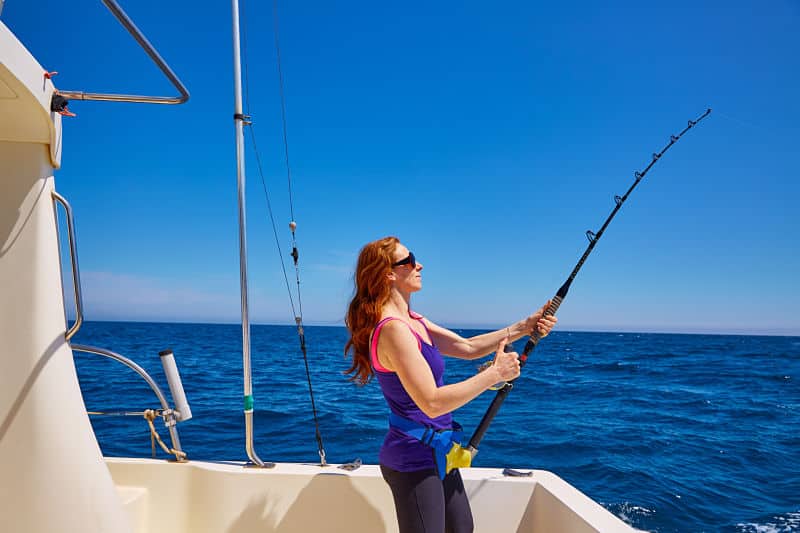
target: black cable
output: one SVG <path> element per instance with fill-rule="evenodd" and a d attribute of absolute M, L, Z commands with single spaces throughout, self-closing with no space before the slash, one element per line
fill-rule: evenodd
<path fill-rule="evenodd" d="M 303 324 L 302 300 L 300 294 L 300 278 L 298 261 L 299 257 L 295 231 L 297 226 L 294 217 L 291 173 L 289 156 L 285 96 L 279 36 L 279 24 L 277 0 L 273 0 L 273 7 L 274 35 L 279 80 L 285 161 L 287 173 L 288 192 L 291 218 L 290 227 L 292 238 L 292 257 L 294 262 L 296 278 L 298 307 L 299 311 L 295 316 L 300 346 L 304 359 L 310 399 L 315 424 L 316 436 L 321 464 L 326 465 L 326 457 L 320 431 L 308 361 Z"/>
<path fill-rule="evenodd" d="M 283 80 L 278 32 L 277 0 L 274 1 L 273 7 L 275 38 L 280 89 L 285 161 L 287 169 L 287 174 L 291 220 L 290 225 L 292 237 L 292 256 L 295 267 L 299 314 L 296 310 L 289 282 L 274 216 L 265 180 L 264 174 L 253 125 L 249 120 L 244 123 L 249 126 L 258 169 L 263 188 L 286 288 L 289 298 L 292 314 L 295 318 L 300 344 L 300 348 L 303 355 L 309 392 L 315 426 L 315 433 L 321 464 L 326 465 L 326 456 L 322 439 L 311 380 L 303 325 L 302 302 L 300 294 L 300 279 L 298 262 L 299 256 L 295 234 L 296 225 L 294 217 L 287 133 Z M 247 53 L 246 22 L 242 27 L 244 75 L 245 79 L 245 104 L 248 119 L 250 115 L 249 98 L 249 83 Z"/>

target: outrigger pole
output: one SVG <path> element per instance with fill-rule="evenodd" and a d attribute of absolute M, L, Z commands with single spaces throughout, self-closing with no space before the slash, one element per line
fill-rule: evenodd
<path fill-rule="evenodd" d="M 598 232 L 587 231 L 586 235 L 589 241 L 589 245 L 565 282 L 559 289 L 545 312 L 545 317 L 554 315 L 565 298 L 572 282 L 608 226 L 633 190 L 647 173 L 669 148 L 674 144 L 689 130 L 711 113 L 710 107 L 700 117 L 693 121 L 689 120 L 687 125 L 677 136 L 672 135 L 668 144 L 658 153 L 654 153 L 651 161 L 644 170 L 635 172 L 635 181 L 623 196 L 615 196 L 615 207 Z M 496 395 L 471 438 L 466 448 L 462 448 L 456 443 L 448 456 L 448 464 L 451 468 L 470 466 L 472 457 L 477 454 L 479 445 L 494 418 L 513 386 L 516 379 L 506 383 L 498 390 Z M 527 341 L 522 353 L 519 357 L 520 366 L 524 366 L 529 357 L 533 352 L 541 339 L 537 330 Z"/>
<path fill-rule="evenodd" d="M 244 142 L 243 127 L 250 119 L 243 114 L 242 100 L 241 65 L 239 19 L 239 7 L 238 0 L 232 0 L 234 84 L 235 108 L 234 112 L 237 164 L 239 231 L 241 314 L 242 324 L 244 383 L 244 406 L 246 450 L 249 458 L 253 465 L 266 468 L 275 467 L 274 463 L 262 461 L 257 455 L 254 445 L 253 411 L 254 405 L 252 389 L 250 347 L 251 349 L 248 298 L 246 228 L 246 180 L 244 156 Z"/>

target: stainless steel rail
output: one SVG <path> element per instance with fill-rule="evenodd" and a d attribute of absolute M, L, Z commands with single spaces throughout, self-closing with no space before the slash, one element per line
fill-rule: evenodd
<path fill-rule="evenodd" d="M 99 355 L 115 360 L 127 366 L 139 374 L 147 383 L 155 394 L 162 407 L 165 425 L 169 430 L 173 450 L 182 451 L 180 441 L 176 426 L 177 420 L 174 410 L 170 408 L 165 396 L 157 384 L 145 370 L 133 361 L 121 355 L 106 349 L 85 345 L 71 344 L 72 350 Z"/>
<path fill-rule="evenodd" d="M 181 95 L 173 97 L 94 93 L 89 93 L 78 91 L 67 91 L 59 90 L 58 93 L 69 100 L 83 100 L 108 101 L 165 104 L 180 104 L 186 102 L 189 98 L 189 94 L 186 88 L 144 35 L 122 9 L 115 0 L 101 0 L 120 23 L 134 38 L 169 80 Z"/>
<path fill-rule="evenodd" d="M 71 263 L 76 314 L 75 323 L 66 331 L 65 336 L 67 341 L 78 331 L 82 324 L 83 320 L 83 309 L 82 294 L 75 236 L 73 213 L 70 205 L 64 197 L 54 191 L 51 194 L 54 201 L 56 201 L 64 207 L 67 220 Z"/>

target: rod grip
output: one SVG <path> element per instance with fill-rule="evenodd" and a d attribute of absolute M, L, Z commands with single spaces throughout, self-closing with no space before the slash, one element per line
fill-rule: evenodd
<path fill-rule="evenodd" d="M 483 438 L 491 423 L 511 390 L 516 379 L 502 386 L 497 392 L 495 397 L 478 425 L 469 442 L 469 447 L 476 453 Z M 568 281 L 557 293 L 551 300 L 550 304 L 544 312 L 544 316 L 554 316 L 562 303 L 569 285 Z M 522 353 L 519 355 L 520 366 L 524 366 L 527 359 L 541 339 L 537 331 L 533 331 L 528 339 Z M 511 344 L 507 344 L 504 350 L 509 351 L 512 349 Z"/>
<path fill-rule="evenodd" d="M 541 339 L 538 331 L 533 331 L 520 355 L 520 361 L 521 365 L 525 364 L 529 356 L 535 349 Z M 556 295 L 551 300 L 550 304 L 545 311 L 543 316 L 554 316 L 563 301 L 563 297 Z"/>
<path fill-rule="evenodd" d="M 506 383 L 496 394 L 490 405 L 469 441 L 469 447 L 475 450 L 475 454 L 491 422 L 494 418 L 505 400 L 512 387 L 512 383 Z"/>
<path fill-rule="evenodd" d="M 551 316 L 555 315 L 561 304 L 563 300 L 563 298 L 557 295 L 551 299 L 551 302 L 544 314 L 544 316 Z"/>

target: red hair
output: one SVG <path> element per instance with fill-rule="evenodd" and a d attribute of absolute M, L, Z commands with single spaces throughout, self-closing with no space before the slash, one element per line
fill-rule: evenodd
<path fill-rule="evenodd" d="M 391 284 L 388 275 L 391 271 L 391 266 L 394 260 L 393 256 L 399 241 L 397 237 L 390 236 L 368 243 L 360 251 L 354 277 L 355 285 L 354 295 L 349 305 L 345 323 L 350 333 L 350 337 L 345 346 L 345 356 L 352 348 L 352 365 L 345 373 L 354 375 L 349 378 L 364 386 L 373 376 L 374 372 L 371 366 L 369 340 L 373 329 L 380 320 L 383 307 L 390 298 Z"/>

